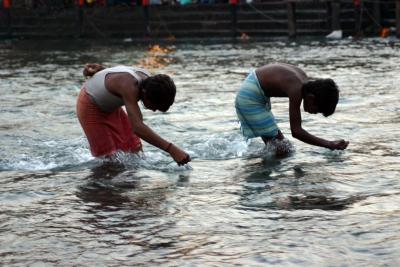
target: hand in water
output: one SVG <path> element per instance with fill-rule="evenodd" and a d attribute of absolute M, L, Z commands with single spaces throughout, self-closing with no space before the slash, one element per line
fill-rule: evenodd
<path fill-rule="evenodd" d="M 346 149 L 349 143 L 349 142 L 342 139 L 341 140 L 331 141 L 330 144 L 329 148 L 332 150 L 342 150 Z"/>
<path fill-rule="evenodd" d="M 191 161 L 191 159 L 189 155 L 184 151 L 174 145 L 173 144 L 169 150 L 169 153 L 171 156 L 179 166 L 185 165 L 187 163 Z"/>
<path fill-rule="evenodd" d="M 83 71 L 83 75 L 86 77 L 91 77 L 96 73 L 104 69 L 104 68 L 101 64 L 93 63 L 90 63 L 86 64 L 84 69 Z"/>

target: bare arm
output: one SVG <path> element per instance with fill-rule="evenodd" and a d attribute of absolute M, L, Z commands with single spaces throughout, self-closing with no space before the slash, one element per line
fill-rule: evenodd
<path fill-rule="evenodd" d="M 303 129 L 301 124 L 302 122 L 300 108 L 301 103 L 302 99 L 301 90 L 297 90 L 292 90 L 289 96 L 289 108 L 290 124 L 292 136 L 306 143 L 313 145 L 327 148 L 332 149 L 338 149 L 342 150 L 346 148 L 348 144 L 345 140 L 330 141 L 320 138 L 309 133 Z"/>
<path fill-rule="evenodd" d="M 141 139 L 169 153 L 174 160 L 180 165 L 185 164 L 190 161 L 190 156 L 185 152 L 176 146 L 162 138 L 143 122 L 142 115 L 141 111 L 138 105 L 139 95 L 139 90 L 135 84 L 130 80 L 131 76 L 128 80 L 120 79 L 121 84 L 118 88 L 123 88 L 118 90 L 124 100 L 125 105 L 129 118 L 131 122 L 133 132 L 138 135 Z"/>
<path fill-rule="evenodd" d="M 290 125 L 292 136 L 304 142 L 309 144 L 323 147 L 330 148 L 329 141 L 317 137 L 309 133 L 303 129 L 301 124 L 302 122 L 300 107 L 302 99 L 300 90 L 297 91 L 299 92 L 295 92 L 289 96 L 289 107 Z"/>
<path fill-rule="evenodd" d="M 137 102 L 130 96 L 124 96 L 124 100 L 127 112 L 131 122 L 133 132 L 141 138 L 147 142 L 165 151 L 169 144 L 169 142 L 164 139 L 156 133 L 142 121 L 142 114 Z"/>

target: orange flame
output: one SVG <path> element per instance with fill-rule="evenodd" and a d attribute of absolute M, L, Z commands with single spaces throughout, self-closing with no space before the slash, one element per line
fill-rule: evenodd
<path fill-rule="evenodd" d="M 155 45 L 151 45 L 148 50 L 144 58 L 142 58 L 139 62 L 139 66 L 148 70 L 152 71 L 163 68 L 177 60 L 174 58 L 167 55 L 174 51 L 171 47 L 163 47 L 157 44 Z"/>

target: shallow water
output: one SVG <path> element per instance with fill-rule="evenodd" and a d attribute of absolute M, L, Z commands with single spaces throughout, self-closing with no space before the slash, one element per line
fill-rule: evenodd
<path fill-rule="evenodd" d="M 0 122 L 0 265 L 18 266 L 270 266 L 398 266 L 400 262 L 400 159 L 400 90 L 400 43 L 396 40 L 367 39 L 359 41 L 345 40 L 338 42 L 309 41 L 289 42 L 279 41 L 237 44 L 177 45 L 169 53 L 156 56 L 149 54 L 146 46 L 137 46 L 124 42 L 108 44 L 82 43 L 64 44 L 59 42 L 39 43 L 24 41 L 0 44 Z M 105 162 L 92 158 L 75 114 L 75 101 L 83 80 L 82 67 L 85 62 L 100 62 L 108 65 L 145 63 L 155 71 L 172 75 L 178 87 L 176 103 L 166 115 L 144 110 L 145 121 L 164 137 L 189 151 L 193 159 L 189 167 L 179 167 L 165 154 L 145 143 L 145 153 L 139 156 L 119 155 L 115 162 Z M 347 138 L 351 143 L 346 151 L 337 152 L 304 144 L 292 138 L 289 129 L 286 99 L 272 99 L 272 106 L 283 133 L 293 143 L 294 151 L 288 158 L 274 158 L 258 139 L 248 143 L 241 137 L 233 108 L 235 92 L 249 69 L 276 61 L 292 63 L 304 68 L 310 77 L 334 77 L 341 90 L 341 98 L 336 113 L 328 118 L 303 113 L 304 127 L 313 134 L 329 139 Z"/>

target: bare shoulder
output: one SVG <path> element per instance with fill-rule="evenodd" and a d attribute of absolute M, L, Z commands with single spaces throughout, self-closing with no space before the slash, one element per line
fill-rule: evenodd
<path fill-rule="evenodd" d="M 260 68 L 260 71 L 270 72 L 279 73 L 286 75 L 294 74 L 306 77 L 307 76 L 306 73 L 302 69 L 297 66 L 291 64 L 283 63 L 271 63 Z"/>
<path fill-rule="evenodd" d="M 270 96 L 288 96 L 292 95 L 302 87 L 302 85 L 307 79 L 304 72 L 299 68 L 293 65 L 282 63 L 275 63 L 273 64 L 269 64 L 259 68 L 256 70 L 257 76 L 263 88 L 267 91 Z"/>
<path fill-rule="evenodd" d="M 301 77 L 305 79 L 307 78 L 307 75 L 304 70 L 297 66 L 289 64 L 282 64 L 288 67 L 286 68 L 288 68 L 295 72 Z"/>
<path fill-rule="evenodd" d="M 116 73 L 108 73 L 105 79 L 105 85 L 108 90 L 115 94 L 120 96 L 121 97 L 126 98 L 126 96 L 138 96 L 139 89 L 138 88 L 138 82 L 133 76 L 128 73 L 120 72 Z"/>
<path fill-rule="evenodd" d="M 260 67 L 256 69 L 256 72 L 258 76 L 273 76 L 282 75 L 286 76 L 291 74 L 291 73 L 295 72 L 295 69 L 290 65 L 279 63 L 274 63 L 272 64 L 268 64 Z"/>
<path fill-rule="evenodd" d="M 307 77 L 304 71 L 297 67 L 293 65 L 282 63 L 276 63 L 272 64 L 269 64 L 261 67 L 256 70 L 257 76 L 263 78 L 267 78 L 271 79 L 275 78 L 280 80 L 293 79 L 298 79 L 302 81 L 306 80 L 308 78 Z"/>

